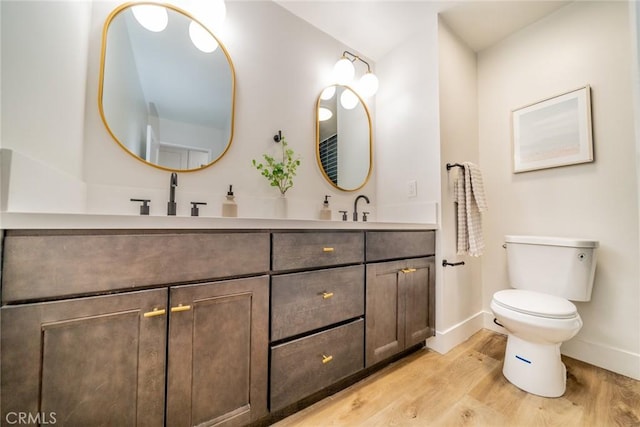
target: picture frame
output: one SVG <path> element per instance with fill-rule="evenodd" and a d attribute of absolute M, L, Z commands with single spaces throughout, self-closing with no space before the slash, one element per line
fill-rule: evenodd
<path fill-rule="evenodd" d="M 513 173 L 517 173 L 577 164 L 594 162 L 593 147 L 590 86 L 588 85 L 517 109 L 512 111 L 512 143 Z"/>

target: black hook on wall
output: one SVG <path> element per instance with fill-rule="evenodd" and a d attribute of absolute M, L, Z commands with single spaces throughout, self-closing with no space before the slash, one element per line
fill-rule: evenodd
<path fill-rule="evenodd" d="M 273 136 L 274 141 L 277 143 L 281 141 L 283 137 L 282 136 L 282 132 L 280 129 L 277 134 Z"/>

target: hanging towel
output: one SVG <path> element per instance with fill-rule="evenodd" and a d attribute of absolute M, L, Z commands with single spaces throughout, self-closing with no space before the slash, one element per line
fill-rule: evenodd
<path fill-rule="evenodd" d="M 487 206 L 480 169 L 477 165 L 469 162 L 464 162 L 459 170 L 458 176 L 454 184 L 454 194 L 457 205 L 457 254 L 462 255 L 466 254 L 476 257 L 482 255 L 484 247 L 484 241 L 482 233 L 481 218 L 480 213 L 487 210 Z"/>

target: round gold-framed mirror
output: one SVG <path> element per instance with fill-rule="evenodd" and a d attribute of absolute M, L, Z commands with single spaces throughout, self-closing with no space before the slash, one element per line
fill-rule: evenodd
<path fill-rule="evenodd" d="M 98 103 L 101 117 L 110 135 L 129 154 L 147 164 L 164 170 L 184 172 L 200 170 L 213 165 L 227 152 L 233 140 L 235 99 L 235 70 L 228 52 L 222 43 L 196 19 L 183 10 L 171 5 L 149 2 L 145 3 L 126 3 L 113 10 L 106 20 L 103 29 Z M 161 31 L 146 29 L 134 14 L 134 8 L 141 5 L 150 6 L 166 11 L 166 24 Z M 190 34 L 193 28 L 203 36 L 208 46 L 196 45 L 196 41 Z"/>
<path fill-rule="evenodd" d="M 355 191 L 365 186 L 371 176 L 373 161 L 373 150 L 371 116 L 365 103 L 360 96 L 348 86 L 338 85 L 331 85 L 324 89 L 317 99 L 316 108 L 316 154 L 318 166 L 326 180 L 337 189 L 344 191 Z"/>

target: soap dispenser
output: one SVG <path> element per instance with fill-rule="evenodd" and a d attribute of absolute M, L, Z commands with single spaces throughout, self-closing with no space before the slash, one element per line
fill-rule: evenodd
<path fill-rule="evenodd" d="M 332 212 L 330 208 L 329 207 L 329 203 L 328 198 L 332 196 L 326 195 L 325 196 L 325 200 L 324 200 L 322 209 L 320 211 L 320 219 L 323 220 L 331 220 L 332 218 Z"/>
<path fill-rule="evenodd" d="M 230 185 L 226 197 L 227 200 L 222 204 L 222 217 L 237 217 L 238 208 L 236 203 L 234 200 L 234 194 L 232 190 L 232 185 Z"/>

